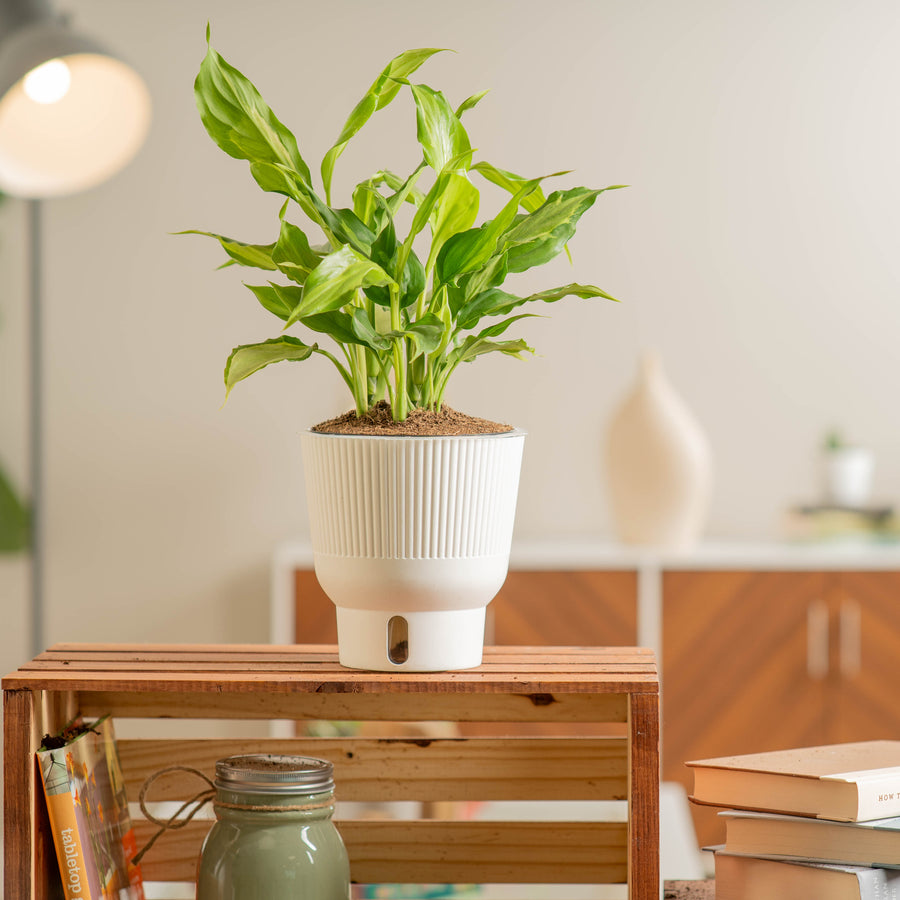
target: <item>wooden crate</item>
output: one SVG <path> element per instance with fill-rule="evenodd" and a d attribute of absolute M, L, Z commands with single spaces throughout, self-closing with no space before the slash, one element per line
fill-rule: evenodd
<path fill-rule="evenodd" d="M 653 654 L 640 648 L 486 648 L 483 666 L 473 670 L 432 674 L 360 672 L 340 667 L 334 647 L 250 645 L 205 646 L 81 645 L 57 645 L 4 679 L 4 814 L 5 896 L 11 900 L 43 900 L 52 896 L 57 873 L 33 754 L 43 733 L 56 730 L 77 712 L 91 717 L 110 712 L 115 718 L 260 720 L 267 719 L 482 723 L 477 737 L 440 739 L 380 738 L 193 738 L 120 740 L 120 752 L 130 798 L 135 799 L 146 776 L 175 762 L 213 773 L 215 760 L 239 752 L 288 752 L 322 757 L 333 761 L 339 799 L 362 801 L 458 801 L 551 800 L 627 800 L 627 822 L 471 821 L 467 820 L 339 821 L 355 882 L 629 884 L 629 900 L 659 900 L 659 727 L 658 678 Z M 200 844 L 210 823 L 196 822 L 161 839 L 143 861 L 147 881 L 193 881 Z M 197 784 L 176 777 L 161 784 L 164 800 L 192 796 Z M 517 734 L 515 723 L 556 723 L 570 733 L 537 736 Z M 586 725 L 619 722 L 620 736 L 585 737 Z M 136 822 L 139 847 L 154 829 L 149 822 Z"/>

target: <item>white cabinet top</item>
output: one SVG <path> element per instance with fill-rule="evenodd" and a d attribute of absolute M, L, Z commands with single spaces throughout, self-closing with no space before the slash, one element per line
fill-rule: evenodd
<path fill-rule="evenodd" d="M 515 570 L 583 569 L 752 570 L 900 570 L 900 544 L 878 544 L 850 541 L 793 544 L 785 542 L 717 541 L 709 540 L 683 552 L 670 552 L 620 544 L 600 537 L 575 536 L 514 540 L 509 567 Z M 276 548 L 274 564 L 298 568 L 312 568 L 312 551 L 308 541 L 284 542 Z"/>

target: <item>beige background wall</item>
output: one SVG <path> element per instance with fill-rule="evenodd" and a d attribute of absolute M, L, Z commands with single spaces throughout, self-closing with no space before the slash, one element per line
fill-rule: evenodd
<path fill-rule="evenodd" d="M 773 536 L 785 505 L 816 496 L 816 452 L 824 431 L 835 423 L 877 452 L 877 498 L 900 498 L 900 434 L 896 426 L 900 189 L 900 13 L 894 0 L 680 0 L 490 0 L 353 2 L 146 0 L 82 0 L 68 3 L 78 25 L 127 55 L 147 79 L 156 106 L 150 140 L 130 167 L 100 189 L 45 205 L 48 553 L 48 640 L 262 641 L 267 639 L 267 563 L 277 542 L 307 534 L 297 432 L 349 404 L 336 377 L 323 363 L 281 364 L 239 386 L 224 409 L 221 370 L 230 347 L 277 333 L 233 270 L 214 271 L 222 256 L 211 242 L 169 233 L 194 226 L 253 241 L 272 241 L 279 201 L 258 192 L 245 167 L 215 149 L 200 126 L 191 91 L 210 20 L 215 47 L 253 79 L 281 118 L 294 129 L 314 171 L 358 97 L 391 56 L 414 45 L 455 48 L 429 62 L 420 75 L 457 101 L 486 86 L 493 90 L 466 122 L 482 157 L 528 175 L 574 168 L 561 185 L 627 183 L 631 188 L 601 197 L 572 243 L 574 260 L 528 278 L 524 290 L 576 280 L 597 283 L 623 303 L 563 301 L 523 330 L 540 353 L 529 362 L 487 358 L 459 375 L 447 400 L 465 411 L 513 422 L 529 431 L 517 527 L 519 537 L 610 534 L 600 461 L 604 424 L 633 377 L 640 350 L 653 346 L 709 434 L 717 466 L 709 535 L 753 539 Z M 26 480 L 24 209 L 20 202 L 0 206 L 0 458 L 21 484 Z M 337 191 L 385 164 L 404 171 L 416 163 L 412 106 L 406 97 L 376 119 L 338 164 Z M 27 656 L 25 559 L 0 559 L 0 659 L 7 670 Z"/>

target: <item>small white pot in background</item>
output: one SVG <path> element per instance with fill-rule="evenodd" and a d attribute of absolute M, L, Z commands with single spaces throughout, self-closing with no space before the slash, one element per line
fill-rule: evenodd
<path fill-rule="evenodd" d="M 315 571 L 322 588 L 336 605 L 340 664 L 379 671 L 436 671 L 474 667 L 481 663 L 484 638 L 485 607 L 501 588 L 507 573 L 525 432 L 479 435 L 429 436 L 372 436 L 307 432 L 301 435 Z"/>
<path fill-rule="evenodd" d="M 839 506 L 852 507 L 862 507 L 868 504 L 870 499 L 874 460 L 872 452 L 866 448 L 857 446 L 844 446 L 827 451 L 825 456 L 824 469 L 826 496 L 829 502 Z"/>

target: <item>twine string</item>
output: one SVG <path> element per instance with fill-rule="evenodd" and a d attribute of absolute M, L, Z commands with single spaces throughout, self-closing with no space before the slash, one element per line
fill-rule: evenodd
<path fill-rule="evenodd" d="M 147 820 L 158 826 L 158 829 L 139 852 L 131 859 L 134 864 L 138 864 L 147 852 L 166 831 L 183 828 L 193 819 L 206 803 L 216 799 L 216 788 L 214 782 L 200 770 L 190 767 L 177 765 L 161 769 L 153 773 L 145 780 L 139 795 L 139 804 L 142 813 Z M 207 787 L 185 802 L 167 819 L 162 819 L 153 815 L 147 808 L 147 795 L 152 784 L 162 777 L 175 772 L 184 772 L 195 775 L 204 781 Z M 331 798 L 301 804 L 287 805 L 259 804 L 238 804 L 219 801 L 214 802 L 215 807 L 234 810 L 256 812 L 281 811 L 309 811 L 328 808 L 332 806 Z M 187 815 L 183 818 L 178 818 L 188 810 Z"/>

